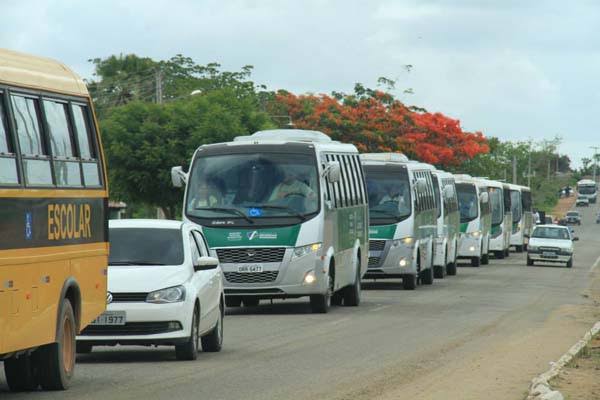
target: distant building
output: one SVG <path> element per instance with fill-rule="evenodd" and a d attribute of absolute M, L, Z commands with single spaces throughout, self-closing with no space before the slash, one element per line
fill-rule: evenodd
<path fill-rule="evenodd" d="M 127 204 L 123 202 L 119 201 L 109 201 L 109 219 L 122 219 L 126 217 L 125 213 L 126 215 Z"/>

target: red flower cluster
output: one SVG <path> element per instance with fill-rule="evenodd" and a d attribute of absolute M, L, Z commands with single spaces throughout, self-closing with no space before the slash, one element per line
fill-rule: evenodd
<path fill-rule="evenodd" d="M 459 122 L 440 113 L 431 113 L 411 110 L 399 101 L 392 98 L 389 94 L 379 91 L 373 91 L 366 95 L 351 95 L 340 98 L 336 98 L 326 95 L 297 95 L 283 91 L 276 95 L 275 102 L 271 105 L 272 111 L 289 115 L 297 128 L 319 130 L 340 141 L 354 143 L 361 152 L 400 152 L 418 160 L 440 166 L 458 165 L 480 153 L 487 153 L 489 149 L 486 139 L 481 132 L 470 133 L 462 130 Z"/>

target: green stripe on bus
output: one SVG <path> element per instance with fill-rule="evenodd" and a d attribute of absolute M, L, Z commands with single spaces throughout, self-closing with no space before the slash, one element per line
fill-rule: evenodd
<path fill-rule="evenodd" d="M 295 246 L 301 225 L 294 225 L 288 227 L 253 229 L 228 229 L 204 227 L 203 232 L 210 247 L 247 246 Z"/>
<path fill-rule="evenodd" d="M 468 225 L 468 221 L 467 223 L 461 223 L 460 226 L 460 232 L 462 233 L 466 233 Z"/>
<path fill-rule="evenodd" d="M 392 224 L 388 225 L 369 226 L 369 237 L 372 239 L 393 239 L 396 229 L 397 224 Z"/>

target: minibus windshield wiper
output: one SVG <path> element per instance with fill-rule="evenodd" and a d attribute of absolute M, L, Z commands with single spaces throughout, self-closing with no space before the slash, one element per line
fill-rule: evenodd
<path fill-rule="evenodd" d="M 372 212 L 376 212 L 379 213 L 384 214 L 397 220 L 398 221 L 403 217 L 396 214 L 390 213 L 392 212 L 376 209 L 371 209 L 368 211 Z"/>
<path fill-rule="evenodd" d="M 120 266 L 136 265 L 145 266 L 158 266 L 167 265 L 162 263 L 144 261 L 136 260 L 120 260 L 118 261 L 109 261 L 109 265 Z"/>
<path fill-rule="evenodd" d="M 235 214 L 243 218 L 250 223 L 254 224 L 254 220 L 253 220 L 247 215 L 242 211 L 236 208 L 230 207 L 232 208 L 220 207 L 197 207 L 193 209 L 196 210 L 216 211 L 227 212 L 231 214 Z"/>
<path fill-rule="evenodd" d="M 306 217 L 292 208 L 287 206 L 275 205 L 264 205 L 260 204 L 262 205 L 249 205 L 248 207 L 262 208 L 269 209 L 278 210 L 282 210 L 286 211 L 294 216 L 298 218 L 302 221 L 306 221 Z"/>

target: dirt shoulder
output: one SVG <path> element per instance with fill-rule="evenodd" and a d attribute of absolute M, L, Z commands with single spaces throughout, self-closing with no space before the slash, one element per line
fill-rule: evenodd
<path fill-rule="evenodd" d="M 564 368 L 560 375 L 551 382 L 552 388 L 561 392 L 566 399 L 573 400 L 600 400 L 600 336 L 596 336 L 590 343 L 581 353 L 578 357 L 571 362 L 566 368 Z"/>
<path fill-rule="evenodd" d="M 552 215 L 557 219 L 563 218 L 568 211 L 572 209 L 575 204 L 576 200 L 576 196 L 572 196 L 570 197 L 560 198 L 557 204 L 552 211 Z"/>

